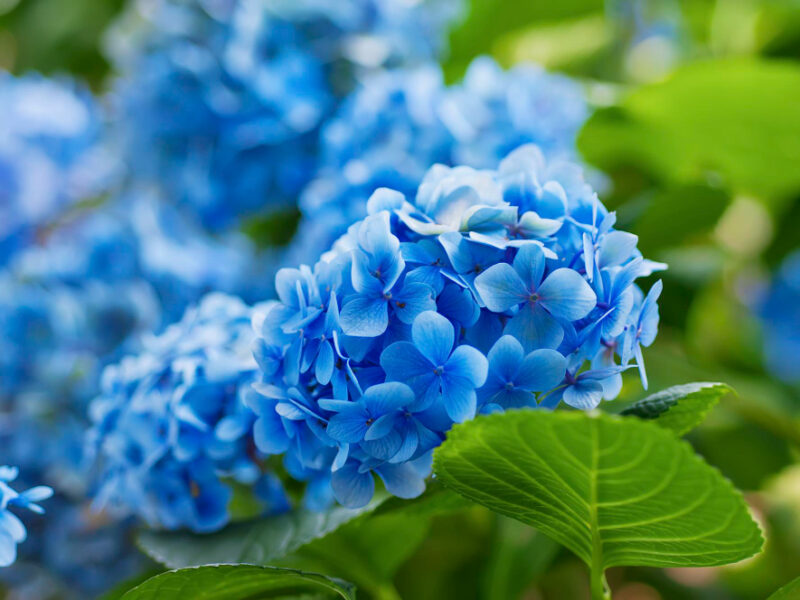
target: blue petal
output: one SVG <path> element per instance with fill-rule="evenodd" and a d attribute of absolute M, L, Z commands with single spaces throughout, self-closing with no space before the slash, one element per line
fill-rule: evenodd
<path fill-rule="evenodd" d="M 433 366 L 429 360 L 421 354 L 415 345 L 409 342 L 397 342 L 387 347 L 382 353 L 380 359 L 380 365 L 386 373 L 387 379 L 397 381 L 407 381 L 421 375 L 433 374 Z"/>
<path fill-rule="evenodd" d="M 400 498 L 408 499 L 417 497 L 425 491 L 425 485 L 424 478 L 410 463 L 396 464 L 385 464 L 375 470 L 383 481 L 387 490 L 392 494 Z"/>
<path fill-rule="evenodd" d="M 315 365 L 315 374 L 317 381 L 321 384 L 325 385 L 330 382 L 333 373 L 334 365 L 334 355 L 333 350 L 329 342 L 326 340 L 321 343 Z"/>
<path fill-rule="evenodd" d="M 488 367 L 488 362 L 485 356 L 476 349 L 467 345 L 462 345 L 457 347 L 445 364 L 445 377 L 455 376 L 464 378 L 471 382 L 475 388 L 479 387 L 485 383 L 487 377 Z"/>
<path fill-rule="evenodd" d="M 563 399 L 565 403 L 577 409 L 588 410 L 596 408 L 602 399 L 604 390 L 602 385 L 599 381 L 593 380 L 584 380 L 567 387 L 563 393 Z"/>
<path fill-rule="evenodd" d="M 253 434 L 256 447 L 263 453 L 272 455 L 277 454 L 281 454 L 287 451 L 289 447 L 290 441 L 282 422 L 280 418 L 276 413 L 272 415 L 266 415 L 256 420 L 253 426 Z"/>
<path fill-rule="evenodd" d="M 359 508 L 368 504 L 374 493 L 374 481 L 371 473 L 360 473 L 356 465 L 348 464 L 331 474 L 331 485 L 335 497 L 338 502 L 344 506 L 350 508 Z"/>
<path fill-rule="evenodd" d="M 383 415 L 377 418 L 369 427 L 364 437 L 365 441 L 371 441 L 379 439 L 389 434 L 389 432 L 393 430 L 402 417 L 398 412 L 391 412 Z"/>
<path fill-rule="evenodd" d="M 492 373 L 498 376 L 502 381 L 506 382 L 513 381 L 519 369 L 524 357 L 524 351 L 522 346 L 517 339 L 510 335 L 503 335 L 492 347 L 487 356 Z"/>
<path fill-rule="evenodd" d="M 553 315 L 558 318 L 573 321 L 583 318 L 595 307 L 597 299 L 595 293 L 584 279 L 574 270 L 563 268 L 554 271 L 547 277 L 538 290 L 540 298 L 539 302 Z"/>
<path fill-rule="evenodd" d="M 411 404 L 415 398 L 412 389 L 406 384 L 395 381 L 391 381 L 373 386 L 367 389 L 364 395 L 363 400 L 371 415 L 375 417 L 394 411 L 398 410 Z"/>
<path fill-rule="evenodd" d="M 363 441 L 360 445 L 363 450 L 372 457 L 382 461 L 386 461 L 393 457 L 401 448 L 403 440 L 399 432 L 395 430 L 390 430 L 388 434 L 377 439 Z"/>
<path fill-rule="evenodd" d="M 460 423 L 475 417 L 477 401 L 476 398 L 475 387 L 470 380 L 463 377 L 450 376 L 442 378 L 442 400 L 448 416 L 455 422 Z"/>
<path fill-rule="evenodd" d="M 410 283 L 406 282 L 400 291 L 393 295 L 393 304 L 396 314 L 401 321 L 408 324 L 412 324 L 417 316 L 426 311 L 431 311 L 436 309 L 436 303 L 434 299 L 433 289 L 425 283 Z"/>
<path fill-rule="evenodd" d="M 526 290 L 536 290 L 541 283 L 545 268 L 545 257 L 541 248 L 535 244 L 527 244 L 520 248 L 513 262 L 513 267 L 523 282 Z"/>
<path fill-rule="evenodd" d="M 488 309 L 494 312 L 504 312 L 518 305 L 528 297 L 529 293 L 523 281 L 511 265 L 502 263 L 491 267 L 476 277 L 474 284 L 484 303 Z"/>
<path fill-rule="evenodd" d="M 451 323 L 443 316 L 433 311 L 426 311 L 419 315 L 415 320 L 412 326 L 412 339 L 419 352 L 435 366 L 444 365 L 449 356 L 454 344 L 454 329 Z"/>
<path fill-rule="evenodd" d="M 326 431 L 331 438 L 339 442 L 350 443 L 354 443 L 362 441 L 368 428 L 367 422 L 370 417 L 364 407 L 356 403 L 352 403 L 352 409 L 340 412 L 330 418 Z"/>
<path fill-rule="evenodd" d="M 378 297 L 357 296 L 346 301 L 340 315 L 340 322 L 343 332 L 347 335 L 357 337 L 377 337 L 385 331 L 388 325 L 388 309 L 386 301 L 382 298 Z"/>
<path fill-rule="evenodd" d="M 563 339 L 564 331 L 560 324 L 538 303 L 532 305 L 527 303 L 506 325 L 504 333 L 511 335 L 521 342 L 525 351 L 531 351 L 535 349 L 547 348 L 556 349 Z"/>
<path fill-rule="evenodd" d="M 638 241 L 638 236 L 624 231 L 613 231 L 603 236 L 599 245 L 598 258 L 598 262 L 603 268 L 611 266 L 620 265 L 627 261 L 632 256 Z"/>
<path fill-rule="evenodd" d="M 555 387 L 563 380 L 566 370 L 566 360 L 564 356 L 555 350 L 547 349 L 540 349 L 532 352 L 525 357 L 523 361 L 515 382 L 518 386 L 531 391 L 546 391 Z"/>

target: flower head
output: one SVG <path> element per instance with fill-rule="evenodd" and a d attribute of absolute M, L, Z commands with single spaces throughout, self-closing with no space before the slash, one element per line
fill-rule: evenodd
<path fill-rule="evenodd" d="M 546 160 L 537 147 L 524 146 L 511 153 L 495 171 L 437 165 L 424 176 L 415 196 L 378 188 L 367 203 L 368 216 L 352 225 L 313 268 L 283 269 L 276 277 L 280 300 L 265 307 L 254 323 L 259 336 L 255 349 L 261 373 L 247 402 L 256 415 L 254 443 L 265 453 L 282 454 L 287 470 L 308 478 L 307 504 L 315 506 L 331 496 L 346 506 L 364 506 L 373 495 L 376 475 L 390 493 L 406 498 L 422 492 L 431 454 L 453 424 L 486 412 L 525 407 L 553 408 L 561 401 L 584 410 L 617 393 L 612 384 L 630 360 L 626 335 L 641 347 L 652 342 L 654 326 L 651 315 L 659 287 L 643 302 L 634 279 L 650 274 L 654 265 L 643 260 L 631 235 L 615 230 L 613 213 L 608 213 L 571 163 Z M 599 361 L 595 368 L 584 370 L 588 361 Z"/>

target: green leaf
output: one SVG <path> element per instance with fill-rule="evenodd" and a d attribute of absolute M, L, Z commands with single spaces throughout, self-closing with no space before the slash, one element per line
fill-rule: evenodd
<path fill-rule="evenodd" d="M 232 525 L 217 533 L 203 535 L 186 532 L 167 532 L 145 531 L 138 536 L 138 543 L 142 550 L 152 558 L 170 568 L 180 568 L 207 564 L 226 563 L 245 563 L 263 565 L 293 552 L 302 546 L 335 530 L 342 525 L 374 509 L 383 501 L 383 497 L 375 500 L 366 507 L 354 510 L 336 506 L 324 512 L 314 512 L 303 510 Z"/>
<path fill-rule="evenodd" d="M 705 185 L 690 184 L 673 186 L 667 189 L 657 191 L 649 200 L 646 210 L 636 221 L 633 231 L 639 236 L 639 248 L 645 256 L 651 256 L 659 250 L 681 244 L 695 236 L 709 232 L 716 224 L 729 202 L 729 195 L 722 190 Z M 687 213 L 691 215 L 691 219 L 686 218 Z"/>
<path fill-rule="evenodd" d="M 756 554 L 763 545 L 760 530 L 752 519 L 742 497 L 720 473 L 708 465 L 670 431 L 641 420 L 601 414 L 523 410 L 488 416 L 454 427 L 443 444 L 434 454 L 434 472 L 447 487 L 493 510 L 533 526 L 571 550 L 591 567 L 593 597 L 604 598 L 602 572 L 611 566 L 710 566 L 732 563 Z"/>
<path fill-rule="evenodd" d="M 392 581 L 397 571 L 425 539 L 429 529 L 429 519 L 397 512 L 383 515 L 369 514 L 349 522 L 330 534 L 305 545 L 294 554 L 278 562 L 277 566 L 287 566 L 337 575 L 352 581 L 360 588 L 376 598 L 397 598 Z"/>
<path fill-rule="evenodd" d="M 726 383 L 699 382 L 674 386 L 645 398 L 635 403 L 620 413 L 625 416 L 633 416 L 643 419 L 654 420 L 657 425 L 673 431 L 677 435 L 683 435 L 698 425 L 712 408 L 716 405 L 720 398 L 733 391 Z"/>
<path fill-rule="evenodd" d="M 765 200 L 776 199 L 785 200 L 800 189 L 800 170 L 795 168 L 800 154 L 800 110 L 793 100 L 800 95 L 800 67 L 790 62 L 743 59 L 718 59 L 692 63 L 680 68 L 668 80 L 640 88 L 623 98 L 618 106 L 597 111 L 586 124 L 579 138 L 579 149 L 589 162 L 607 171 L 633 165 L 667 181 L 685 183 L 707 180 L 709 173 L 718 173 L 735 192 L 751 194 Z"/>
<path fill-rule="evenodd" d="M 798 577 L 769 596 L 768 600 L 797 600 L 800 596 L 800 577 Z"/>
<path fill-rule="evenodd" d="M 491 553 L 485 569 L 482 588 L 482 598 L 523 598 L 525 590 L 541 577 L 552 563 L 560 549 L 559 545 L 539 531 L 526 526 L 518 521 L 498 515 L 495 534 L 490 547 Z"/>
<path fill-rule="evenodd" d="M 122 600 L 244 600 L 293 597 L 305 593 L 318 593 L 322 590 L 327 590 L 346 600 L 355 600 L 355 587 L 347 582 L 317 574 L 288 569 L 250 565 L 210 565 L 166 572 L 150 579 L 125 594 Z"/>

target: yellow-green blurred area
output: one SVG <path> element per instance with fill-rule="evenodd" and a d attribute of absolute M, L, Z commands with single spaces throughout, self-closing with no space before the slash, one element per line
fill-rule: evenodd
<path fill-rule="evenodd" d="M 506 66 L 529 60 L 571 75 L 583 83 L 594 113 L 578 137 L 578 149 L 605 204 L 617 213 L 619 226 L 640 235 L 640 248 L 648 258 L 669 263 L 660 304 L 661 330 L 656 343 L 645 352 L 651 391 L 690 381 L 724 381 L 736 389 L 689 438 L 698 451 L 743 490 L 768 535 L 765 553 L 743 564 L 713 569 L 618 569 L 608 576 L 616 600 L 699 599 L 762 599 L 800 573 L 800 390 L 770 377 L 763 364 L 760 327 L 749 306 L 781 260 L 800 243 L 800 0 L 703 0 L 654 2 L 579 0 L 472 0 L 464 17 L 450 37 L 450 57 L 443 66 L 449 80 L 457 80 L 473 57 L 490 53 Z M 584 567 L 567 552 L 525 526 L 476 508 L 432 520 L 422 542 L 398 558 L 397 587 L 404 599 L 556 599 L 588 597 Z M 17 71 L 69 72 L 88 79 L 95 89 L 102 90 L 109 70 L 101 52 L 103 31 L 124 2 L 120 0 L 0 0 L 0 66 Z M 644 395 L 636 374 L 630 374 L 620 399 L 612 403 L 621 406 Z M 364 596 L 380 598 L 387 591 L 373 590 Z"/>

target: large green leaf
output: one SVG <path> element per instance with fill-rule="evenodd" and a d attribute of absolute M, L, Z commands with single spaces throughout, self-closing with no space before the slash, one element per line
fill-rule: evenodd
<path fill-rule="evenodd" d="M 767 600 L 796 600 L 800 598 L 800 577 L 799 577 L 788 584 L 782 587 L 770 596 Z"/>
<path fill-rule="evenodd" d="M 522 410 L 484 417 L 455 427 L 434 456 L 434 471 L 444 484 L 478 503 L 535 527 L 574 552 L 591 567 L 593 596 L 603 598 L 602 572 L 608 567 L 628 565 L 649 566 L 709 566 L 733 563 L 759 552 L 762 544 L 761 531 L 750 516 L 742 497 L 722 475 L 696 455 L 688 444 L 676 438 L 672 432 L 645 421 L 600 414 Z"/>
<path fill-rule="evenodd" d="M 649 396 L 622 411 L 622 415 L 654 420 L 657 425 L 671 430 L 677 435 L 683 435 L 699 424 L 718 401 L 733 390 L 724 383 L 700 382 L 674 386 Z"/>
<path fill-rule="evenodd" d="M 355 588 L 347 582 L 317 574 L 294 570 L 250 565 L 211 565 L 171 571 L 156 576 L 129 591 L 123 596 L 123 600 L 245 600 L 296 597 L 301 594 L 318 594 L 322 591 L 331 592 L 346 600 L 355 600 Z"/>
<path fill-rule="evenodd" d="M 304 546 L 294 554 L 274 563 L 278 566 L 285 566 L 340 576 L 355 583 L 360 589 L 381 600 L 395 599 L 399 596 L 392 582 L 398 569 L 421 544 L 428 532 L 430 519 L 423 517 L 397 512 L 383 515 L 371 514 L 347 523 L 335 531 Z"/>
<path fill-rule="evenodd" d="M 800 190 L 800 171 L 796 167 L 800 152 L 800 108 L 794 100 L 800 96 L 800 67 L 789 62 L 742 59 L 723 59 L 691 63 L 679 69 L 666 81 L 640 88 L 625 97 L 618 106 L 598 111 L 587 123 L 579 137 L 579 148 L 588 161 L 606 170 L 622 166 L 634 165 L 669 181 L 682 182 L 705 181 L 710 173 L 720 174 L 734 191 L 753 194 L 764 199 L 783 199 Z"/>
<path fill-rule="evenodd" d="M 302 546 L 335 530 L 342 525 L 376 508 L 383 501 L 382 497 L 363 508 L 354 510 L 336 506 L 325 512 L 315 512 L 300 510 L 285 514 L 232 525 L 217 533 L 202 535 L 185 532 L 165 532 L 145 531 L 140 534 L 138 542 L 143 551 L 155 560 L 171 568 L 180 568 L 207 564 L 226 563 L 245 563 L 262 565 L 293 552 Z"/>

